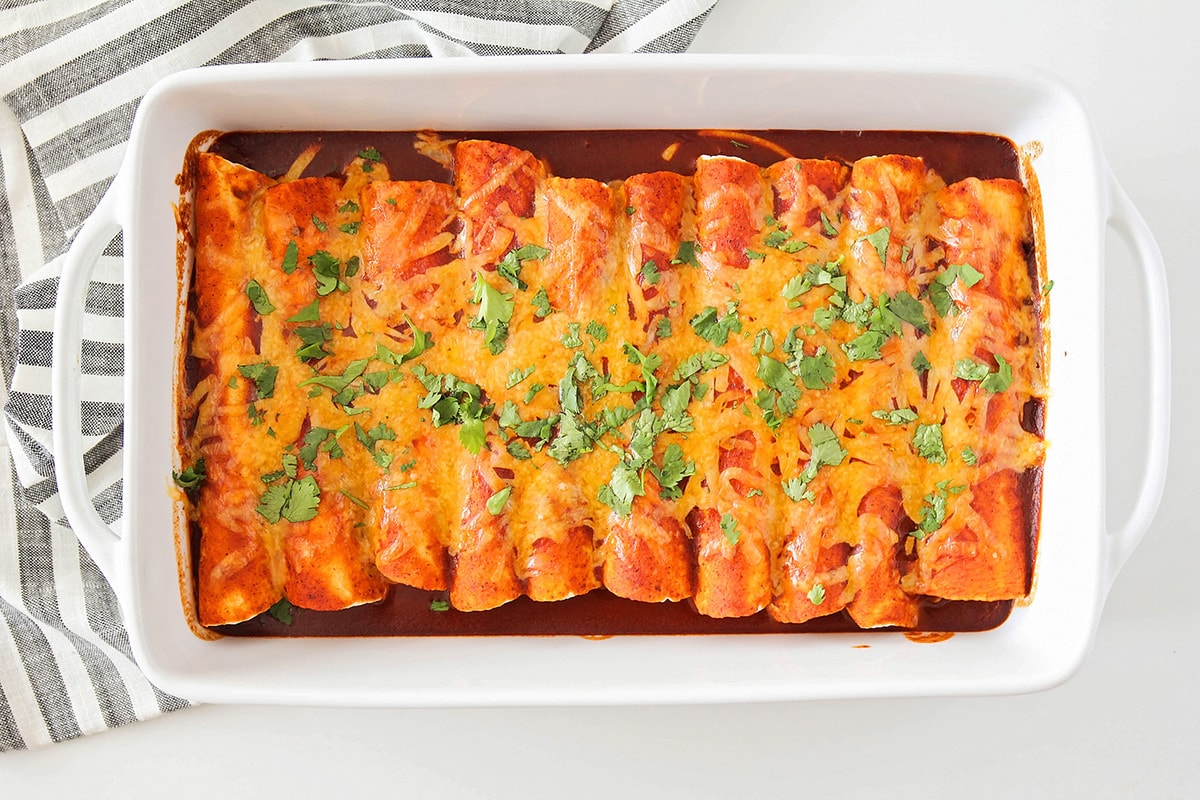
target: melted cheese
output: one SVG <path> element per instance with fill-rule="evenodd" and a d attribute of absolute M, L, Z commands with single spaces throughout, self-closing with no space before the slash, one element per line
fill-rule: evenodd
<path fill-rule="evenodd" d="M 1014 182 L 966 180 L 948 187 L 917 158 L 885 155 L 852 164 L 786 159 L 764 170 L 732 157 L 701 158 L 694 177 L 655 172 L 612 183 L 553 177 L 534 155 L 492 142 L 461 142 L 453 147 L 453 184 L 391 181 L 383 165 L 352 164 L 345 179 L 272 180 L 203 154 L 197 205 L 198 274 L 190 350 L 205 376 L 180 414 L 194 419 L 184 462 L 204 457 L 211 477 L 192 508 L 201 530 L 201 622 L 221 625 L 260 613 L 281 597 L 310 608 L 339 608 L 380 599 L 391 582 L 449 591 L 454 607 L 482 611 L 524 595 L 550 602 L 603 587 L 642 602 L 691 598 L 704 615 L 743 616 L 764 610 L 793 623 L 846 608 L 860 626 L 914 625 L 920 596 L 994 600 L 1023 596 L 1028 586 L 1029 509 L 1018 478 L 1041 465 L 1043 443 L 1020 425 L 1025 403 L 1045 399 L 1040 312 L 1024 254 L 1030 233 L 1026 193 Z M 311 463 L 301 462 L 290 480 L 315 477 L 321 497 L 314 520 L 272 522 L 259 511 L 267 474 L 277 471 L 322 429 L 328 431 Z M 422 376 L 453 376 L 482 389 L 484 446 L 476 454 L 463 445 L 461 419 L 437 426 Z M 898 322 L 899 334 L 879 337 L 879 357 L 850 358 L 874 307 L 903 293 L 920 308 L 929 330 Z M 512 300 L 504 347 L 493 353 L 476 327 L 478 280 Z M 686 380 L 675 372 L 703 353 L 719 355 L 692 377 L 685 422 L 665 423 L 664 397 Z M 594 429 L 608 414 L 623 420 L 568 461 L 552 444 L 573 421 Z M 970 264 L 983 279 L 940 284 L 953 305 L 945 318 L 929 302 L 930 286 L 952 265 Z M 996 394 L 954 374 L 965 358 L 993 373 L 1010 364 L 1012 384 Z M 273 397 L 257 399 L 242 368 L 256 363 L 278 367 Z M 300 359 L 301 328 L 329 325 L 324 357 Z M 660 493 L 658 478 L 670 449 L 691 474 Z M 548 441 L 499 424 L 506 408 L 524 422 L 547 420 Z M 320 295 L 313 259 L 323 252 L 344 270 Z M 937 426 L 946 458 L 922 456 L 918 426 Z M 726 325 L 724 344 L 700 336 L 693 321 L 712 313 Z M 414 328 L 433 338 L 431 347 L 399 367 L 381 353 L 405 354 L 418 338 Z M 276 310 L 256 315 L 244 290 L 251 279 L 262 287 Z M 522 252 L 519 289 L 495 270 L 498 262 Z M 645 411 L 646 355 L 661 360 L 653 374 L 654 401 Z M 319 380 L 345 375 L 358 366 L 345 395 Z M 772 358 L 793 386 L 790 404 L 781 396 Z M 812 437 L 827 429 L 836 436 L 833 459 Z M 634 487 L 628 511 L 606 494 Z M 542 288 L 555 311 L 543 317 L 533 299 Z M 567 375 L 580 400 L 577 410 L 560 392 Z M 802 294 L 785 287 L 822 270 Z M 654 418 L 658 427 L 639 443 L 630 439 Z M 298 321 L 315 301 L 320 320 Z M 920 355 L 931 365 L 925 375 L 911 366 Z"/>

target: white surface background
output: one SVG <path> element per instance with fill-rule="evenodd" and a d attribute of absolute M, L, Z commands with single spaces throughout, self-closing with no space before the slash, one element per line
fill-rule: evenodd
<path fill-rule="evenodd" d="M 1187 401 L 1198 394 L 1196 313 L 1191 299 L 1200 295 L 1200 190 L 1200 44 L 1200 5 L 1166 0 L 1059 0 L 888 2 L 884 0 L 721 0 L 693 47 L 694 51 L 905 57 L 922 55 L 1030 64 L 1057 74 L 1083 98 L 1115 174 L 1155 233 L 1166 259 L 1173 302 L 1174 431 L 1168 488 L 1157 519 L 1113 587 L 1091 654 L 1076 677 L 1058 689 L 1023 697 L 833 702 L 687 707 L 414 711 L 206 706 L 41 750 L 0 755 L 0 798 L 349 797 L 374 790 L 401 797 L 616 796 L 689 797 L 852 797 L 879 793 L 891 797 L 1200 797 L 1200 643 L 1193 611 L 1200 542 L 1191 502 L 1197 490 L 1200 426 Z M 1129 299 L 1140 295 L 1136 269 L 1120 241 L 1110 236 L 1107 279 L 1110 519 L 1120 522 L 1129 508 L 1141 457 L 1142 349 Z"/>

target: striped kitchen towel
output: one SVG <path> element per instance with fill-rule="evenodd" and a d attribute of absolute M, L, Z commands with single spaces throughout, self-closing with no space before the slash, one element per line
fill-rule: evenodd
<path fill-rule="evenodd" d="M 76 229 L 94 209 L 120 163 L 137 103 L 155 81 L 179 70 L 203 65 L 265 61 L 589 52 L 674 52 L 686 49 L 716 0 L 185 0 L 144 3 L 136 0 L 0 0 L 0 330 L 6 441 L 0 444 L 0 605 L 0 750 L 27 748 L 110 728 L 188 706 L 186 699 L 169 696 L 148 683 L 135 664 L 112 590 L 66 524 L 57 495 L 52 451 L 49 371 L 60 258 Z M 83 422 L 88 480 L 102 517 L 118 528 L 122 520 L 123 310 L 121 243 L 118 237 L 99 260 L 86 301 L 83 352 Z"/>

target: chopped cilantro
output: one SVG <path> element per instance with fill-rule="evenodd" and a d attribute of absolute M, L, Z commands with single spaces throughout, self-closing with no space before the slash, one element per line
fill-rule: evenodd
<path fill-rule="evenodd" d="M 369 510 L 370 508 L 369 504 L 363 499 L 358 497 L 348 490 L 344 488 L 342 488 L 338 491 L 345 497 L 357 506 L 365 510 Z"/>
<path fill-rule="evenodd" d="M 761 328 L 755 336 L 751 351 L 751 355 L 757 355 L 761 353 L 771 353 L 775 346 L 774 339 L 768 328 Z"/>
<path fill-rule="evenodd" d="M 298 261 L 299 253 L 298 246 L 295 240 L 291 240 L 286 247 L 284 256 L 281 264 L 281 268 L 285 274 L 292 274 L 298 267 Z"/>
<path fill-rule="evenodd" d="M 348 292 L 350 287 L 341 279 L 341 261 L 326 251 L 320 250 L 308 258 L 317 282 L 317 296 L 326 296 L 331 294 L 335 291 Z"/>
<path fill-rule="evenodd" d="M 1003 392 L 1011 386 L 1013 379 L 1012 366 L 999 354 L 993 354 L 998 364 L 998 370 L 987 375 L 981 382 L 981 387 L 986 391 L 993 393 Z"/>
<path fill-rule="evenodd" d="M 661 467 L 652 462 L 647 467 L 660 485 L 660 498 L 665 499 L 676 499 L 681 495 L 682 491 L 679 485 L 684 478 L 694 474 L 696 467 L 694 462 L 685 459 L 682 448 L 676 443 L 672 442 L 667 447 L 664 453 Z"/>
<path fill-rule="evenodd" d="M 861 237 L 856 241 L 861 242 L 865 241 L 872 245 L 875 250 L 882 265 L 886 265 L 887 261 L 887 253 L 890 236 L 890 227 L 883 227 L 872 233 Z"/>
<path fill-rule="evenodd" d="M 659 318 L 656 325 L 655 333 L 656 339 L 662 340 L 668 338 L 672 335 L 672 327 L 670 318 L 664 316 Z"/>
<path fill-rule="evenodd" d="M 285 596 L 271 606 L 266 613 L 272 617 L 285 625 L 291 625 L 293 621 L 293 612 L 295 607 Z"/>
<path fill-rule="evenodd" d="M 532 454 L 527 445 L 521 439 L 515 439 L 506 444 L 506 450 L 510 455 L 519 460 L 528 460 L 532 458 Z"/>
<path fill-rule="evenodd" d="M 978 460 L 976 454 L 970 446 L 965 446 L 961 452 L 961 457 L 964 463 L 971 466 L 977 465 Z"/>
<path fill-rule="evenodd" d="M 258 314 L 264 316 L 269 314 L 275 310 L 275 306 L 271 302 L 262 286 L 256 280 L 250 279 L 245 287 L 245 293 L 250 300 L 253 307 Z"/>
<path fill-rule="evenodd" d="M 200 457 L 195 463 L 179 472 L 172 472 L 173 479 L 179 487 L 189 493 L 192 493 L 202 485 L 206 478 L 206 467 L 204 458 Z"/>
<path fill-rule="evenodd" d="M 944 317 L 957 309 L 949 292 L 949 288 L 956 280 L 960 280 L 967 288 L 971 288 L 985 277 L 968 263 L 948 265 L 929 285 L 927 289 L 927 295 L 940 316 Z"/>
<path fill-rule="evenodd" d="M 654 285 L 659 283 L 661 275 L 657 265 L 655 261 L 652 259 L 645 262 L 642 267 L 640 273 L 643 280 L 647 285 Z"/>
<path fill-rule="evenodd" d="M 544 384 L 540 383 L 535 383 L 530 386 L 525 395 L 524 399 L 524 403 L 527 404 L 531 403 L 538 392 L 545 388 Z"/>
<path fill-rule="evenodd" d="M 351 426 L 347 425 L 337 429 L 332 429 L 314 426 L 304 435 L 302 440 L 303 444 L 299 447 L 298 452 L 299 457 L 307 469 L 314 469 L 314 463 L 317 456 L 320 452 L 327 452 L 330 458 L 340 458 L 345 454 L 338 441 L 339 437 Z"/>
<path fill-rule="evenodd" d="M 925 310 L 923 304 L 902 290 L 888 301 L 887 306 L 890 311 L 902 320 L 907 322 L 920 332 L 930 334 L 930 328 L 925 316 Z"/>
<path fill-rule="evenodd" d="M 286 321 L 299 323 L 304 322 L 314 322 L 319 320 L 319 300 L 314 300 Z"/>
<path fill-rule="evenodd" d="M 532 375 L 536 368 L 532 365 L 524 369 L 514 368 L 510 373 L 506 381 L 506 388 L 510 389 L 516 386 Z"/>
<path fill-rule="evenodd" d="M 507 339 L 508 325 L 511 320 L 514 309 L 512 295 L 504 294 L 490 284 L 480 272 L 476 272 L 472 292 L 472 302 L 479 304 L 479 314 L 468 323 L 468 327 L 485 332 L 484 343 L 493 355 L 500 353 L 504 348 Z"/>
<path fill-rule="evenodd" d="M 987 376 L 990 370 L 986 365 L 974 360 L 970 358 L 965 358 L 957 360 L 954 367 L 954 376 L 969 381 L 981 381 Z"/>
<path fill-rule="evenodd" d="M 917 351 L 914 355 L 911 363 L 913 368 L 918 372 L 928 372 L 932 367 L 932 365 L 922 351 Z"/>
<path fill-rule="evenodd" d="M 322 220 L 314 213 L 311 217 L 311 220 L 315 228 L 320 232 L 325 232 L 327 229 L 327 224 Z"/>
<path fill-rule="evenodd" d="M 285 482 L 269 485 L 260 499 L 256 511 L 271 523 L 278 523 L 282 518 L 294 523 L 304 522 L 315 518 L 320 504 L 320 490 L 315 478 L 309 475 L 299 479 L 288 478 Z"/>
<path fill-rule="evenodd" d="M 580 332 L 581 324 L 577 322 L 570 322 L 568 325 L 568 332 L 563 335 L 560 340 L 563 347 L 571 349 L 581 347 L 583 343 L 580 337 Z"/>
<path fill-rule="evenodd" d="M 892 410 L 877 410 L 872 412 L 872 416 L 885 421 L 887 425 L 894 426 L 898 426 L 907 424 L 917 420 L 918 416 L 911 408 L 901 408 Z"/>
<path fill-rule="evenodd" d="M 737 521 L 731 513 L 727 512 L 720 517 L 720 527 L 726 538 L 731 545 L 736 545 L 740 537 L 740 531 L 738 527 Z"/>
<path fill-rule="evenodd" d="M 258 364 L 238 365 L 238 371 L 244 377 L 254 382 L 258 399 L 267 399 L 273 397 L 278 371 L 278 367 L 263 362 Z"/>
<path fill-rule="evenodd" d="M 511 484 L 490 496 L 486 503 L 487 510 L 494 516 L 498 516 L 503 510 L 508 500 L 512 490 Z"/>
<path fill-rule="evenodd" d="M 726 364 L 729 360 L 728 356 L 715 351 L 704 351 L 691 354 L 678 364 L 672 376 L 672 380 L 677 381 L 691 379 L 703 372 L 711 370 Z"/>
<path fill-rule="evenodd" d="M 520 278 L 520 274 L 523 262 L 530 260 L 539 260 L 544 258 L 551 252 L 547 249 L 535 244 L 527 244 L 508 252 L 497 265 L 496 272 L 520 290 L 528 289 L 528 285 Z"/>
<path fill-rule="evenodd" d="M 798 477 L 784 480 L 782 486 L 785 495 L 796 503 L 802 500 L 815 501 L 815 494 L 808 488 L 821 466 L 838 466 L 848 454 L 841 446 L 836 433 L 825 423 L 815 423 L 808 429 L 811 448 L 809 463 Z"/>
<path fill-rule="evenodd" d="M 820 218 L 822 225 L 822 229 L 825 236 L 831 238 L 838 235 L 838 229 L 823 211 L 820 214 Z"/>
<path fill-rule="evenodd" d="M 535 315 L 539 318 L 547 317 L 555 311 L 551 305 L 545 288 L 543 285 L 535 294 L 530 301 L 535 310 Z"/>
<path fill-rule="evenodd" d="M 828 388 L 833 382 L 836 376 L 836 371 L 834 361 L 824 346 L 820 346 L 814 355 L 810 356 L 801 355 L 799 359 L 799 376 L 806 389 L 819 390 Z"/>
<path fill-rule="evenodd" d="M 944 464 L 948 461 L 943 442 L 942 427 L 940 423 L 919 424 L 914 433 L 912 443 L 917 453 L 931 463 Z"/>
<path fill-rule="evenodd" d="M 609 334 L 605 325 L 597 321 L 593 320 L 588 322 L 585 332 L 597 341 L 602 343 L 607 340 Z"/>
<path fill-rule="evenodd" d="M 486 440 L 486 433 L 484 424 L 481 419 L 468 419 L 460 426 L 458 435 L 461 444 L 472 454 L 477 455 L 481 450 Z"/>
<path fill-rule="evenodd" d="M 881 358 L 881 348 L 887 339 L 886 335 L 878 331 L 868 330 L 849 342 L 843 343 L 841 347 L 851 361 L 858 361 L 875 360 Z"/>
<path fill-rule="evenodd" d="M 826 598 L 826 592 L 822 583 L 815 583 L 807 594 L 807 599 L 814 605 L 821 605 Z"/>
<path fill-rule="evenodd" d="M 429 607 L 432 612 L 444 612 L 449 611 L 451 607 L 448 599 L 436 598 L 430 601 Z"/>
<path fill-rule="evenodd" d="M 701 312 L 691 319 L 690 323 L 697 335 L 718 346 L 723 346 L 727 343 L 729 334 L 733 332 L 741 332 L 742 326 L 737 314 L 737 303 L 731 301 L 727 305 L 727 313 L 722 317 L 714 306 L 706 306 Z"/>
<path fill-rule="evenodd" d="M 681 241 L 676 257 L 671 260 L 671 264 L 688 264 L 697 268 L 701 266 L 697 258 L 695 241 Z"/>

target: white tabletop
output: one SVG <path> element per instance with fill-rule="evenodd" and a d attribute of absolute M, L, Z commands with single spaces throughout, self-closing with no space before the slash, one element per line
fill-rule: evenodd
<path fill-rule="evenodd" d="M 928 55 L 1037 65 L 1062 77 L 1083 99 L 1116 175 L 1155 233 L 1167 263 L 1174 304 L 1175 415 L 1170 477 L 1159 516 L 1113 587 L 1092 652 L 1075 678 L 1055 690 L 1022 697 L 857 701 L 689 707 L 447 710 L 374 710 L 203 706 L 82 740 L 0 756 L 0 797 L 348 797 L 374 790 L 400 797 L 528 797 L 557 796 L 750 797 L 780 791 L 784 797 L 854 797 L 878 791 L 890 797 L 1200 797 L 1200 646 L 1192 610 L 1200 544 L 1190 506 L 1200 472 L 1190 459 L 1200 446 L 1200 425 L 1187 404 L 1197 393 L 1195 312 L 1189 299 L 1200 296 L 1200 190 L 1200 48 L 1195 41 L 1200 5 L 1169 0 L 1010 0 L 1004 3 L 775 0 L 721 0 L 693 47 L 695 51 L 903 57 Z M 1127 299 L 1140 291 L 1131 259 L 1114 236 L 1107 264 L 1109 376 L 1109 516 L 1117 522 L 1127 515 L 1139 466 L 1141 381 L 1131 380 L 1143 352 Z"/>

